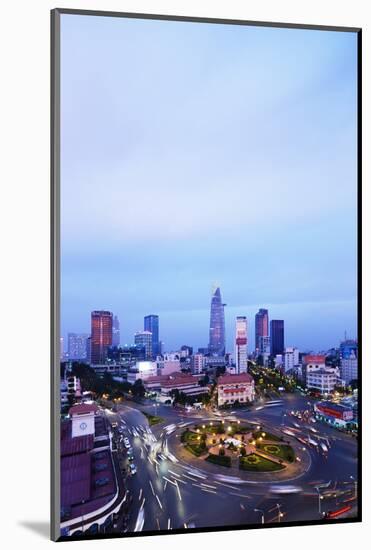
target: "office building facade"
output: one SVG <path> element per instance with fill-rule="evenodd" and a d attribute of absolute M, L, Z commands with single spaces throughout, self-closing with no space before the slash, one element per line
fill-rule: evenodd
<path fill-rule="evenodd" d="M 155 358 L 160 355 L 161 351 L 159 337 L 159 316 L 151 314 L 144 317 L 144 331 L 151 332 L 152 334 L 152 357 Z"/>
<path fill-rule="evenodd" d="M 236 373 L 239 374 L 246 373 L 247 371 L 248 336 L 247 327 L 247 318 L 244 316 L 238 316 L 236 319 L 235 347 L 235 351 Z"/>
<path fill-rule="evenodd" d="M 269 333 L 269 327 L 268 310 L 260 308 L 255 317 L 255 350 L 257 354 L 262 353 L 260 346 L 262 337 L 268 337 Z"/>
<path fill-rule="evenodd" d="M 284 320 L 271 320 L 270 325 L 270 352 L 272 356 L 283 355 L 285 347 L 284 342 Z"/>
<path fill-rule="evenodd" d="M 225 352 L 225 326 L 224 305 L 222 302 L 221 292 L 219 287 L 216 287 L 212 295 L 210 311 L 209 341 L 208 351 L 211 355 L 224 356 Z"/>
<path fill-rule="evenodd" d="M 112 312 L 102 310 L 98 311 L 93 311 L 91 314 L 91 339 L 90 344 L 91 364 L 103 364 L 107 357 L 107 350 L 112 344 L 112 325 L 113 317 Z"/>
<path fill-rule="evenodd" d="M 152 347 L 152 332 L 148 331 L 140 331 L 134 334 L 134 341 L 136 346 L 141 346 L 145 348 L 145 359 L 148 360 L 152 359 L 153 354 Z"/>

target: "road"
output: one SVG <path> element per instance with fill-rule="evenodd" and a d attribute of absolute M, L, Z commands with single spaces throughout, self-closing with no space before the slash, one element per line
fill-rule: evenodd
<path fill-rule="evenodd" d="M 298 421 L 290 416 L 290 411 L 308 408 L 307 399 L 295 394 L 288 394 L 282 402 L 272 406 L 258 406 L 250 410 L 233 411 L 236 417 L 257 422 L 279 432 L 283 429 L 295 430 L 318 441 L 324 440 L 329 447 L 329 453 L 323 453 L 318 446 L 308 447 L 305 452 L 310 454 L 310 468 L 297 479 L 278 483 L 260 481 L 259 474 L 254 477 L 258 482 L 237 483 L 235 472 L 230 480 L 219 476 L 231 474 L 205 463 L 200 459 L 176 460 L 175 456 L 180 434 L 186 422 L 193 424 L 213 417 L 214 413 L 210 411 L 194 412 L 187 414 L 159 404 L 157 414 L 164 418 L 164 422 L 150 429 L 147 419 L 139 409 L 153 413 L 153 405 L 137 405 L 133 403 L 120 407 L 117 417 L 124 436 L 128 437 L 133 449 L 137 473 L 128 477 L 127 485 L 133 499 L 131 505 L 127 530 L 168 530 L 182 528 L 245 525 L 260 523 L 264 515 L 264 523 L 316 520 L 321 519 L 323 512 L 336 509 L 355 495 L 357 474 L 357 442 L 349 436 L 316 422 L 314 434 L 307 424 L 300 423 L 300 430 L 294 428 Z M 295 485 L 300 492 L 293 494 L 278 494 L 270 492 L 272 485 L 279 486 Z M 315 486 L 329 484 L 316 490 Z M 233 413 L 224 413 L 227 417 Z"/>

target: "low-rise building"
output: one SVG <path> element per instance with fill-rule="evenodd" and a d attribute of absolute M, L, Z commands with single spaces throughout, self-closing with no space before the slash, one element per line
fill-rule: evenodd
<path fill-rule="evenodd" d="M 323 421 L 324 421 L 337 427 L 347 428 L 351 424 L 354 419 L 354 414 L 352 408 L 344 405 L 335 403 L 328 401 L 322 401 L 314 404 L 314 409 L 316 417 Z"/>
<path fill-rule="evenodd" d="M 209 392 L 209 387 L 199 386 L 199 382 L 202 376 L 195 376 L 180 372 L 175 372 L 168 375 L 151 376 L 143 380 L 146 391 L 158 393 L 161 398 L 170 398 L 172 390 L 177 390 L 191 396 L 201 395 Z"/>
<path fill-rule="evenodd" d="M 162 375 L 168 375 L 174 372 L 179 372 L 181 369 L 181 364 L 179 359 L 175 359 L 159 358 L 157 361 L 157 374 Z"/>
<path fill-rule="evenodd" d="M 153 376 L 157 376 L 157 363 L 153 361 L 138 361 L 135 366 L 130 369 L 127 374 L 127 381 L 133 385 L 138 379 L 144 380 L 148 378 Z"/>
<path fill-rule="evenodd" d="M 321 366 L 313 367 L 306 370 L 306 385 L 307 389 L 318 393 L 324 395 L 332 393 L 337 385 L 341 385 L 340 372 L 337 367 L 330 367 L 323 365 Z"/>
<path fill-rule="evenodd" d="M 218 399 L 218 406 L 233 404 L 236 402 L 243 403 L 253 402 L 255 395 L 255 386 L 253 377 L 247 373 L 240 374 L 232 374 L 220 376 L 217 383 Z"/>

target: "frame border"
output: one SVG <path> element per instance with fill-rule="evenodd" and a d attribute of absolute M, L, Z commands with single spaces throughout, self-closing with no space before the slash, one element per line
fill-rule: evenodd
<path fill-rule="evenodd" d="M 362 27 L 352 27 L 260 21 L 142 13 L 58 8 L 51 10 L 51 68 L 50 131 L 51 141 L 50 145 L 51 157 L 51 230 L 50 234 L 51 282 L 51 324 L 50 335 L 51 365 L 51 464 L 50 468 L 51 480 L 51 497 L 50 536 L 53 541 L 89 540 L 183 534 L 262 529 L 261 523 L 254 524 L 197 528 L 190 530 L 176 529 L 169 531 L 145 531 L 136 533 L 83 535 L 84 537 L 60 536 L 60 394 L 59 370 L 60 358 L 60 128 L 61 122 L 60 118 L 61 40 L 61 15 L 76 15 L 203 23 L 236 25 L 243 26 L 285 28 L 338 32 L 357 33 L 357 214 L 357 298 L 358 378 L 359 382 L 358 395 L 358 414 L 359 422 L 358 445 L 358 513 L 356 518 L 340 518 L 336 520 L 321 520 L 295 521 L 278 524 L 266 524 L 263 528 L 281 528 L 295 526 L 331 525 L 362 522 Z"/>

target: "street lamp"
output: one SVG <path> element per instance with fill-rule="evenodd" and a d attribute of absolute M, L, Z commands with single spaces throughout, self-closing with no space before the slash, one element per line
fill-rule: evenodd
<path fill-rule="evenodd" d="M 354 483 L 354 495 L 357 500 L 357 492 L 358 494 L 357 487 L 357 481 L 354 477 L 354 475 L 353 477 L 351 474 L 350 479 L 352 479 Z"/>
<path fill-rule="evenodd" d="M 255 508 L 254 511 L 256 512 L 260 512 L 262 514 L 261 519 L 261 523 L 264 524 L 265 522 L 264 510 L 257 508 Z"/>
<path fill-rule="evenodd" d="M 316 488 L 318 495 L 318 511 L 319 515 L 322 515 L 321 503 L 321 499 L 322 501 L 324 497 L 320 494 L 320 489 L 321 488 L 317 487 Z"/>
<path fill-rule="evenodd" d="M 277 502 L 276 506 L 278 510 L 278 520 L 279 524 L 281 521 L 282 516 L 283 518 L 283 513 L 281 511 L 281 504 L 278 504 Z"/>

